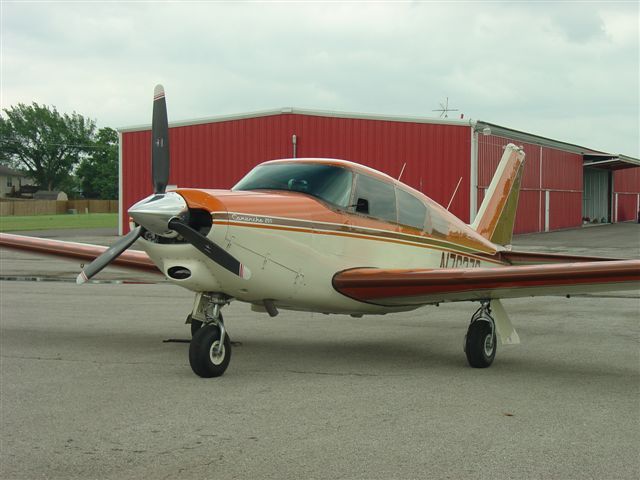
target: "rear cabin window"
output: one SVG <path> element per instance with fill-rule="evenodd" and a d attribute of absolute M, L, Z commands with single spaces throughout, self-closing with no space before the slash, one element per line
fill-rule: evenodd
<path fill-rule="evenodd" d="M 420 231 L 424 230 L 425 224 L 425 219 L 427 211 L 426 207 L 423 202 L 409 193 L 401 189 L 396 190 L 398 209 L 398 223 L 419 229 Z"/>
<path fill-rule="evenodd" d="M 438 234 L 446 237 L 449 233 L 449 223 L 445 216 L 440 212 L 434 209 L 430 213 L 432 224 L 433 233 Z"/>
<path fill-rule="evenodd" d="M 384 220 L 393 222 L 397 222 L 395 190 L 393 185 L 370 177 L 365 175 L 360 174 L 357 178 L 356 188 L 355 192 L 356 212 Z"/>

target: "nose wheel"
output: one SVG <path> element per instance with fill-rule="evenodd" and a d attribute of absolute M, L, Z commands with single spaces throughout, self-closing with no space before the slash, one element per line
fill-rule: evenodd
<path fill-rule="evenodd" d="M 198 330 L 202 327 L 203 323 L 202 321 L 194 319 L 191 314 L 189 314 L 185 323 L 190 324 L 191 337 L 192 336 L 193 337 Z"/>
<path fill-rule="evenodd" d="M 231 356 L 231 343 L 226 331 L 222 314 L 220 309 L 229 303 L 232 299 L 221 294 L 211 293 L 198 294 L 195 311 L 186 321 L 191 324 L 192 337 L 189 349 L 189 363 L 194 373 L 199 376 L 205 378 L 219 377 L 225 372 L 229 364 Z M 194 316 L 196 312 L 204 321 L 197 320 Z"/>
<path fill-rule="evenodd" d="M 214 324 L 209 324 L 203 326 L 196 332 L 191 341 L 189 351 L 189 359 L 190 365 L 194 373 L 201 377 L 206 378 L 219 377 L 225 372 L 229 364 L 231 356 L 231 344 L 228 335 L 224 334 L 224 328 Z"/>

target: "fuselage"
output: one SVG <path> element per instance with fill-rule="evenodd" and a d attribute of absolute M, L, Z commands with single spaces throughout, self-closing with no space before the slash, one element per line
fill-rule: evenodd
<path fill-rule="evenodd" d="M 339 293 L 333 288 L 332 279 L 336 273 L 353 268 L 420 268 L 424 269 L 490 267 L 502 265 L 496 254 L 500 249 L 426 196 L 381 173 L 354 163 L 336 160 L 297 159 L 266 162 L 249 173 L 245 179 L 269 175 L 269 168 L 286 178 L 288 166 L 295 165 L 295 177 L 285 185 L 242 181 L 232 190 L 179 189 L 175 192 L 184 198 L 191 212 L 198 212 L 200 217 L 210 216 L 211 224 L 206 234 L 211 241 L 225 249 L 250 269 L 252 278 L 245 279 L 231 273 L 210 260 L 188 243 L 161 243 L 143 240 L 142 247 L 171 281 L 194 292 L 219 292 L 260 307 L 267 299 L 280 308 L 331 313 L 382 313 L 416 308 L 412 306 L 385 307 L 356 301 Z M 313 191 L 313 175 L 307 171 L 308 181 L 296 177 L 304 176 L 305 164 L 312 168 L 329 167 L 339 169 L 341 188 L 328 193 Z M 184 278 L 171 277 L 170 268 L 183 267 L 191 274 Z M 395 201 L 382 204 L 376 198 L 381 193 L 394 195 Z M 242 189 L 247 186 L 264 185 L 278 188 Z"/>

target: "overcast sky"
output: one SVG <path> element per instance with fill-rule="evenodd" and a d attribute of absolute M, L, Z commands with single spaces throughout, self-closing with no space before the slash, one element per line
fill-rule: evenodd
<path fill-rule="evenodd" d="M 316 109 L 383 114 L 438 116 L 434 111 L 448 96 L 450 107 L 460 109 L 448 116 L 478 119 L 606 151 L 639 157 L 639 2 L 300 2 L 223 3 L 219 2 L 14 2 L 1 0 L 1 106 L 7 108 L 20 102 L 53 105 L 63 112 L 75 111 L 96 120 L 99 126 L 119 127 L 150 123 L 152 94 L 155 83 L 165 84 L 170 121 L 291 106 Z"/>

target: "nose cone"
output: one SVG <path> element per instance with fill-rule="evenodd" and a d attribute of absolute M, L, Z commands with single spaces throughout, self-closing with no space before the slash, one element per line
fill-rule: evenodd
<path fill-rule="evenodd" d="M 164 194 L 158 194 L 150 196 L 138 202 L 129 209 L 128 213 L 133 220 L 147 230 L 159 235 L 171 237 L 177 234 L 167 226 L 170 218 L 182 216 L 188 212 L 187 204 L 182 196 L 174 192 L 169 192 Z"/>

